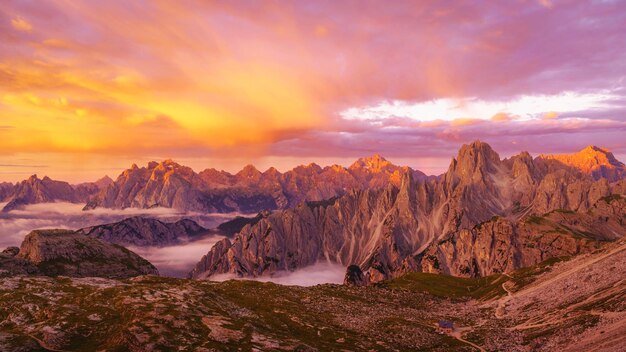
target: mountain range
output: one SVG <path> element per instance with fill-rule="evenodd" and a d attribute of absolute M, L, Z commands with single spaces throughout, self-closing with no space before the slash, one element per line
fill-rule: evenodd
<path fill-rule="evenodd" d="M 342 196 L 320 201 L 306 201 L 293 208 L 272 212 L 253 224 L 247 225 L 232 239 L 227 238 L 217 243 L 189 275 L 193 278 L 206 278 L 218 274 L 229 274 L 240 277 L 266 276 L 279 271 L 291 271 L 322 261 L 336 262 L 346 266 L 358 265 L 373 283 L 414 271 L 435 272 L 471 277 L 484 276 L 536 264 L 549 258 L 592 251 L 603 241 L 621 238 L 626 234 L 624 219 L 626 212 L 624 166 L 605 150 L 592 147 L 574 155 L 553 157 L 542 155 L 534 159 L 526 152 L 504 160 L 486 143 L 477 141 L 462 147 L 446 173 L 437 178 L 415 180 L 412 173 L 404 173 L 399 185 L 390 183 L 381 188 L 352 189 Z M 599 168 L 587 167 L 607 160 L 613 161 Z"/>
<path fill-rule="evenodd" d="M 575 154 L 543 155 L 533 158 L 526 151 L 503 160 L 487 143 L 476 141 L 462 146 L 444 174 L 433 178 L 411 168 L 394 165 L 379 155 L 360 159 L 347 168 L 336 165 L 323 168 L 315 164 L 297 167 L 282 174 L 272 167 L 263 173 L 250 165 L 235 174 L 209 169 L 197 173 L 170 160 L 149 163 L 147 167 L 132 166 L 113 181 L 106 177 L 96 182 L 77 185 L 34 176 L 15 185 L 2 184 L 6 212 L 26 204 L 58 201 L 81 202 L 88 198 L 86 209 L 97 207 L 124 208 L 169 207 L 189 211 L 216 212 L 259 212 L 255 218 L 236 218 L 220 226 L 218 231 L 227 237 L 216 244 L 188 275 L 193 278 L 206 278 L 219 274 L 247 277 L 267 276 L 280 271 L 292 271 L 323 261 L 360 267 L 369 282 L 376 282 L 414 271 L 441 273 L 470 277 L 485 276 L 536 264 L 549 258 L 592 251 L 602 242 L 624 237 L 626 169 L 608 150 L 591 146 Z M 82 229 L 77 232 L 115 244 L 141 246 L 167 246 L 181 243 L 208 234 L 207 230 L 189 219 L 169 224 L 153 219 L 134 217 L 119 222 Z"/>
<path fill-rule="evenodd" d="M 165 207 L 188 211 L 227 213 L 231 212 L 254 213 L 267 209 L 284 209 L 292 207 L 305 200 L 320 200 L 345 194 L 347 190 L 354 188 L 378 188 L 390 183 L 399 185 L 403 173 L 411 173 L 416 180 L 428 178 L 425 174 L 405 166 L 397 166 L 378 155 L 367 158 L 360 158 L 348 168 L 337 165 L 322 168 L 316 164 L 303 165 L 283 173 L 271 167 L 263 173 L 250 164 L 235 174 L 210 168 L 198 173 L 171 160 L 160 162 L 150 162 L 145 168 L 135 165 L 121 173 L 115 181 L 106 177 L 96 182 L 72 185 L 66 182 L 52 180 L 47 177 L 40 179 L 35 175 L 15 185 L 8 183 L 0 183 L 0 201 L 9 202 L 2 211 L 9 211 L 28 204 L 62 201 L 77 203 L 86 202 L 85 209 L 104 208 L 142 208 Z"/>
<path fill-rule="evenodd" d="M 359 159 L 347 168 L 337 165 L 322 167 L 316 164 L 302 165 L 283 173 L 271 167 L 263 173 L 250 164 L 235 174 L 210 168 L 198 173 L 171 160 L 160 162 L 150 162 L 145 168 L 135 165 L 121 173 L 115 181 L 106 176 L 98 181 L 72 185 L 66 182 L 53 180 L 47 177 L 40 179 L 35 175 L 17 184 L 0 183 L 0 202 L 7 202 L 2 211 L 9 211 L 30 204 L 61 201 L 86 204 L 84 209 L 93 209 L 98 207 L 122 209 L 131 207 L 138 208 L 167 207 L 183 211 L 256 213 L 263 210 L 289 209 L 304 201 L 317 201 L 345 195 L 349 190 L 380 189 L 389 184 L 400 186 L 403 175 L 409 173 L 414 180 L 436 180 L 446 175 L 430 176 L 406 166 L 396 166 L 376 153 L 370 157 Z M 557 169 L 568 168 L 570 173 L 580 173 L 589 175 L 594 179 L 605 179 L 611 182 L 621 180 L 626 173 L 626 167 L 606 149 L 590 146 L 577 153 L 571 154 L 541 155 L 533 160 L 540 170 L 535 170 L 535 175 L 527 175 L 537 182 L 538 173 L 546 174 Z M 527 153 L 523 153 L 508 161 L 519 160 L 514 171 L 520 173 L 531 158 Z M 518 183 L 529 184 L 521 179 Z"/>
<path fill-rule="evenodd" d="M 89 199 L 108 187 L 114 181 L 106 176 L 94 182 L 83 183 L 76 185 L 71 185 L 67 182 L 53 180 L 46 176 L 41 179 L 33 175 L 26 180 L 13 184 L 4 182 L 0 184 L 0 202 L 8 202 L 1 211 L 8 212 L 29 204 L 56 202 L 61 201 L 75 203 L 87 202 Z"/>

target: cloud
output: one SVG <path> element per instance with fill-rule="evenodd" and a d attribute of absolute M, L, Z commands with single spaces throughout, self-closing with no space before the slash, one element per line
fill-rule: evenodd
<path fill-rule="evenodd" d="M 282 285 L 311 286 L 328 283 L 340 284 L 343 283 L 346 267 L 338 264 L 326 262 L 318 262 L 316 264 L 299 269 L 293 272 L 278 272 L 274 273 L 270 276 L 264 276 L 252 279 L 247 278 L 243 280 L 251 280 L 263 282 L 271 282 Z M 211 277 L 210 280 L 215 281 L 223 281 L 237 279 L 241 279 L 229 274 L 222 274 Z"/>
<path fill-rule="evenodd" d="M 553 7 L 553 4 L 551 0 L 537 0 L 538 3 L 542 6 L 549 9 Z"/>
<path fill-rule="evenodd" d="M 11 19 L 11 24 L 13 28 L 19 31 L 26 32 L 31 32 L 33 28 L 31 24 L 24 19 L 20 17 L 16 17 L 16 18 Z"/>
<path fill-rule="evenodd" d="M 545 119 L 557 119 L 560 114 L 557 112 L 554 111 L 544 112 L 543 117 Z"/>
<path fill-rule="evenodd" d="M 179 245 L 164 247 L 139 247 L 129 246 L 128 248 L 149 261 L 158 268 L 161 275 L 180 277 L 185 277 L 193 268 L 198 262 L 212 247 L 216 243 L 224 237 L 218 235 Z"/>
<path fill-rule="evenodd" d="M 506 113 L 499 112 L 491 117 L 491 120 L 494 121 L 509 121 L 513 119 L 514 117 Z"/>
<path fill-rule="evenodd" d="M 618 96 L 610 92 L 604 92 L 587 93 L 565 92 L 553 95 L 525 95 L 502 101 L 487 101 L 471 97 L 467 98 L 452 99 L 446 98 L 414 103 L 402 101 L 382 102 L 374 106 L 346 109 L 339 114 L 344 118 L 350 120 L 378 121 L 390 118 L 402 117 L 420 121 L 456 121 L 460 124 L 473 120 L 493 120 L 494 116 L 499 117 L 506 116 L 517 119 L 529 119 L 557 115 L 561 112 L 574 112 L 598 109 L 608 109 L 618 106 L 614 101 Z"/>

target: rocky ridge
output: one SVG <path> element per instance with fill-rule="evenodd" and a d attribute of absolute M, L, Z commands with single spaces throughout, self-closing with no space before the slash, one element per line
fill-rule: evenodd
<path fill-rule="evenodd" d="M 109 243 L 113 243 L 125 246 L 165 246 L 174 245 L 190 241 L 202 237 L 207 234 L 209 230 L 202 227 L 192 220 L 187 219 L 183 219 L 173 223 L 168 223 L 155 219 L 136 216 L 113 223 L 100 225 L 79 229 L 77 233 L 101 240 Z"/>

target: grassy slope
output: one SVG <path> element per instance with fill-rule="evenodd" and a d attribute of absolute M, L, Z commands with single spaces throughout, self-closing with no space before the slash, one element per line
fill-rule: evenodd
<path fill-rule="evenodd" d="M 0 350 L 23 345 L 31 336 L 43 340 L 50 339 L 47 328 L 65 332 L 57 344 L 65 350 L 77 351 L 110 350 L 117 351 L 153 349 L 159 351 L 169 350 L 175 346 L 182 346 L 187 350 L 202 348 L 233 351 L 255 348 L 263 350 L 305 350 L 308 345 L 322 351 L 343 349 L 358 350 L 472 350 L 453 338 L 436 334 L 432 326 L 438 319 L 450 319 L 467 326 L 476 325 L 475 317 L 459 313 L 456 307 L 462 307 L 470 299 L 487 300 L 503 296 L 502 284 L 508 280 L 515 283 L 514 291 L 530 283 L 560 258 L 514 272 L 510 276 L 498 275 L 477 279 L 471 279 L 424 273 L 413 273 L 367 288 L 350 288 L 339 285 L 321 285 L 309 288 L 284 286 L 250 281 L 231 281 L 219 283 L 156 277 L 146 277 L 122 281 L 104 280 L 108 287 L 98 287 L 93 283 L 67 278 L 13 278 L 0 284 L 0 332 L 11 334 L 13 342 L 3 346 L 0 335 Z M 470 339 L 481 344 L 485 332 L 477 331 Z M 215 326 L 205 324 L 202 320 L 219 321 L 215 336 Z"/>

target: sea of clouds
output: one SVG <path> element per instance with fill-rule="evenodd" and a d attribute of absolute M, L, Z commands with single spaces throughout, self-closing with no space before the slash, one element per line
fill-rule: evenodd
<path fill-rule="evenodd" d="M 239 214 L 212 214 L 186 213 L 167 208 L 139 209 L 134 208 L 120 209 L 109 209 L 99 208 L 83 211 L 83 204 L 63 203 L 45 203 L 29 205 L 19 210 L 13 210 L 7 213 L 0 213 L 0 250 L 10 246 L 19 246 L 28 233 L 36 229 L 74 229 L 115 222 L 134 216 L 142 216 L 156 218 L 165 222 L 171 222 L 186 218 L 194 220 L 206 228 L 214 228 L 221 223 L 230 219 Z M 159 248 L 154 247 L 134 248 L 129 248 L 152 262 L 164 275 L 179 276 L 185 276 L 200 258 L 209 251 L 213 244 L 224 237 L 216 235 L 212 235 L 194 242 L 190 242 L 174 246 Z M 0 209 L 5 205 L 0 203 Z"/>
<path fill-rule="evenodd" d="M 191 219 L 199 223 L 203 227 L 211 229 L 215 228 L 221 223 L 243 214 L 210 214 L 182 212 L 168 208 L 136 209 L 138 208 L 116 209 L 97 208 L 83 211 L 83 204 L 66 203 L 61 202 L 29 205 L 19 210 L 13 210 L 7 213 L 0 213 L 0 250 L 10 246 L 15 246 L 19 247 L 25 236 L 34 229 L 75 229 L 115 222 L 134 216 L 141 216 L 155 218 L 165 222 L 172 222 L 185 218 Z M 192 270 L 194 266 L 212 247 L 215 243 L 225 237 L 218 235 L 211 235 L 198 240 L 177 245 L 164 247 L 128 247 L 133 251 L 153 263 L 159 270 L 162 275 L 178 277 L 184 277 Z M 334 263 L 321 262 L 311 266 L 303 268 L 294 272 L 281 272 L 270 276 L 254 279 L 260 281 L 270 281 L 278 284 L 308 286 L 325 283 L 342 283 L 345 272 L 345 267 Z M 220 275 L 210 279 L 217 281 L 236 279 L 233 275 Z M 0 203 L 1 208 L 7 203 Z"/>

